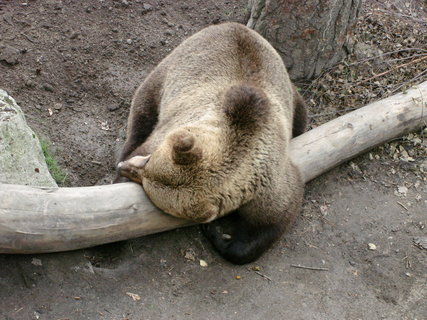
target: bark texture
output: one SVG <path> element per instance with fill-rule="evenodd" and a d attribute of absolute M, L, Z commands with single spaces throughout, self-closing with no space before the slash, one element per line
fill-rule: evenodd
<path fill-rule="evenodd" d="M 352 50 L 352 31 L 354 27 L 359 13 L 362 0 L 308 0 L 304 1 L 296 0 L 249 0 L 250 17 L 247 26 L 255 30 L 265 37 L 276 49 L 281 55 L 287 67 L 292 80 L 306 80 L 317 76 L 324 70 L 337 64 Z"/>

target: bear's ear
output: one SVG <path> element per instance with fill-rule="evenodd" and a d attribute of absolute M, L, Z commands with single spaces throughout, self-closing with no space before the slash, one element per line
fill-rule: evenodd
<path fill-rule="evenodd" d="M 149 156 L 135 156 L 123 162 L 125 165 L 133 167 L 137 169 L 142 169 L 147 163 L 151 156 L 152 155 L 147 155 Z M 120 162 L 119 165 L 117 166 L 120 166 Z"/>
<path fill-rule="evenodd" d="M 224 111 L 231 126 L 240 129 L 256 129 L 257 125 L 262 123 L 267 117 L 270 111 L 269 101 L 263 90 L 259 88 L 246 84 L 233 86 L 226 92 L 224 100 Z"/>
<path fill-rule="evenodd" d="M 179 165 L 189 165 L 194 163 L 200 160 L 202 156 L 202 151 L 199 147 L 195 146 L 196 142 L 196 139 L 193 134 L 185 130 L 174 133 L 170 138 L 172 146 L 172 158 L 175 163 Z"/>
<path fill-rule="evenodd" d="M 120 162 L 117 166 L 118 173 L 122 176 L 126 177 L 134 181 L 139 182 L 141 181 L 141 176 L 140 178 L 139 172 L 144 168 L 151 156 L 152 155 L 147 155 L 149 156 L 135 156 L 125 161 Z"/>

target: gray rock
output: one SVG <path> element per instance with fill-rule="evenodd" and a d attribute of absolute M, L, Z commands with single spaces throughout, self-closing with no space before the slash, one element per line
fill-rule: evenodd
<path fill-rule="evenodd" d="M 6 45 L 0 45 L 0 61 L 4 61 L 5 62 L 9 65 L 15 65 L 19 63 L 20 54 L 19 50 L 13 47 Z"/>
<path fill-rule="evenodd" d="M 21 108 L 17 105 L 15 100 L 5 91 L 0 89 L 0 183 L 20 184 L 36 186 L 42 186 L 57 187 L 56 183 L 49 173 L 41 148 L 40 143 L 36 135 L 28 126 Z"/>
<path fill-rule="evenodd" d="M 46 84 L 43 85 L 43 87 L 46 91 L 51 92 L 55 91 L 54 90 L 54 89 L 51 85 L 46 83 Z"/>
<path fill-rule="evenodd" d="M 147 3 L 144 3 L 143 6 L 143 8 L 141 12 L 143 14 L 145 14 L 153 10 L 153 6 Z"/>

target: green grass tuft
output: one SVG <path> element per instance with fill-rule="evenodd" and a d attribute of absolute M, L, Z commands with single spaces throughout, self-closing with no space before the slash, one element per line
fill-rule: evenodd
<path fill-rule="evenodd" d="M 43 154 L 49 171 L 54 180 L 59 184 L 64 184 L 65 181 L 67 176 L 60 167 L 57 162 L 50 150 L 50 146 L 48 142 L 46 140 L 39 138 Z"/>

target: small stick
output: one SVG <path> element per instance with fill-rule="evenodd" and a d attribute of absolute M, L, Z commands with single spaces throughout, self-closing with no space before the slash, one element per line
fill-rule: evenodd
<path fill-rule="evenodd" d="M 382 57 L 396 53 L 398 53 L 408 51 L 418 51 L 427 52 L 427 50 L 420 48 L 402 48 L 404 49 L 400 49 L 383 53 L 383 54 L 378 55 L 368 58 L 354 62 L 348 65 L 348 66 L 352 66 L 358 64 L 366 62 Z"/>
<path fill-rule="evenodd" d="M 409 269 L 411 266 L 411 264 L 408 256 L 406 255 L 402 260 L 402 261 L 405 260 L 406 264 L 406 269 Z"/>
<path fill-rule="evenodd" d="M 397 87 L 391 91 L 391 94 L 393 94 L 400 90 L 403 87 L 408 84 L 413 82 L 423 76 L 427 73 L 427 69 L 426 69 L 412 78 L 402 83 Z"/>
<path fill-rule="evenodd" d="M 409 210 L 405 205 L 398 201 L 397 200 L 397 204 L 398 204 L 403 207 L 406 211 L 410 211 Z"/>
<path fill-rule="evenodd" d="M 422 57 L 427 55 L 427 54 L 423 53 L 424 54 L 413 54 L 415 55 L 399 58 L 387 60 L 387 62 L 393 62 L 402 61 L 410 59 L 417 57 Z"/>
<path fill-rule="evenodd" d="M 24 309 L 23 308 L 22 306 L 21 308 L 20 308 L 13 313 L 15 314 L 19 312 Z"/>
<path fill-rule="evenodd" d="M 24 33 L 21 32 L 20 34 L 26 38 L 26 39 L 32 43 L 34 43 L 36 42 L 29 37 L 29 36 Z"/>
<path fill-rule="evenodd" d="M 258 271 L 255 271 L 255 273 L 268 280 L 268 281 L 272 281 L 273 280 L 269 277 L 265 275 Z"/>
<path fill-rule="evenodd" d="M 291 267 L 299 268 L 304 269 L 320 271 L 329 271 L 329 269 L 327 268 L 315 267 L 311 267 L 299 265 L 291 264 Z"/>
<path fill-rule="evenodd" d="M 423 25 L 425 25 L 426 24 L 425 20 L 416 18 L 410 15 L 402 14 L 396 12 L 392 12 L 388 10 L 385 10 L 379 9 L 380 12 L 396 16 L 400 18 L 406 18 L 410 20 L 412 20 Z"/>
<path fill-rule="evenodd" d="M 427 56 L 425 56 L 411 61 L 407 63 L 401 64 L 390 69 L 381 73 L 375 75 L 367 79 L 358 82 L 355 84 L 359 84 L 364 83 L 382 76 L 387 74 L 402 67 L 408 66 L 408 65 L 422 61 L 427 59 Z"/>

